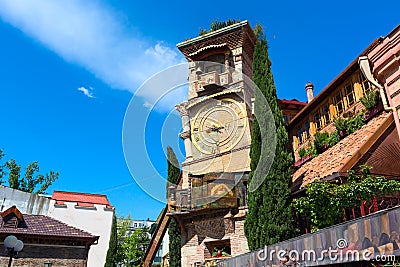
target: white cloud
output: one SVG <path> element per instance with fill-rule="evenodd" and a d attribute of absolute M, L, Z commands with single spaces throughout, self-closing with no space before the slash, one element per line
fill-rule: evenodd
<path fill-rule="evenodd" d="M 93 89 L 92 87 L 86 88 L 82 86 L 83 87 L 80 87 L 76 90 L 83 92 L 83 94 L 90 98 L 95 98 L 95 96 L 93 94 Z"/>
<path fill-rule="evenodd" d="M 149 109 L 151 109 L 153 105 L 149 102 L 147 101 L 146 100 L 143 104 L 143 106 Z"/>
<path fill-rule="evenodd" d="M 69 62 L 77 64 L 85 68 L 112 87 L 127 90 L 134 93 L 140 84 L 153 74 L 167 67 L 182 62 L 183 58 L 177 53 L 175 48 L 170 47 L 161 42 L 153 43 L 146 40 L 142 37 L 138 37 L 140 33 L 136 32 L 123 21 L 119 20 L 121 16 L 116 14 L 108 7 L 96 1 L 66 0 L 49 1 L 45 0 L 0 0 L 0 15 L 1 19 L 19 29 L 45 46 Z M 142 95 L 149 103 L 154 103 L 155 95 L 150 91 Z"/>

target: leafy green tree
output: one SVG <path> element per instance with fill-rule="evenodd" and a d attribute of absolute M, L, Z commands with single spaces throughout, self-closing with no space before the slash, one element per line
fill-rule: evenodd
<path fill-rule="evenodd" d="M 225 21 L 219 21 L 218 19 L 214 19 L 210 25 L 210 29 L 208 31 L 205 29 L 200 29 L 199 36 L 205 35 L 205 34 L 216 31 L 220 29 L 224 28 L 242 21 L 234 19 L 229 19 Z"/>
<path fill-rule="evenodd" d="M 117 226 L 117 219 L 115 213 L 113 216 L 113 220 L 111 233 L 110 238 L 109 245 L 107 253 L 105 267 L 117 267 L 118 262 L 117 255 L 118 245 Z"/>
<path fill-rule="evenodd" d="M 129 216 L 125 218 L 123 217 L 118 218 L 114 217 L 113 224 L 113 229 L 111 235 L 106 261 L 106 267 L 114 267 L 119 265 L 130 266 L 140 266 L 142 258 L 144 255 L 146 249 L 150 242 L 149 229 L 146 227 L 140 228 L 136 228 L 132 233 L 131 226 L 132 221 Z"/>
<path fill-rule="evenodd" d="M 298 214 L 307 218 L 311 225 L 313 231 L 343 222 L 345 219 L 345 209 L 360 206 L 361 201 L 371 201 L 374 197 L 379 197 L 387 195 L 400 190 L 400 182 L 395 180 L 389 180 L 384 177 L 371 175 L 369 166 L 363 165 L 360 168 L 360 174 L 357 175 L 353 170 L 349 171 L 348 182 L 340 184 L 325 181 L 321 181 L 317 179 L 306 187 L 306 196 L 293 200 L 293 206 Z"/>
<path fill-rule="evenodd" d="M 23 176 L 21 176 L 21 166 L 14 159 L 10 159 L 0 166 L 0 184 L 3 184 L 5 182 L 3 177 L 6 177 L 9 187 L 20 190 L 25 192 L 39 194 L 44 193 L 51 184 L 59 177 L 59 173 L 51 171 L 43 175 L 39 173 L 39 166 L 38 162 L 32 162 L 25 168 L 25 172 Z M 6 155 L 0 149 L 0 160 Z"/>
<path fill-rule="evenodd" d="M 146 249 L 150 242 L 150 238 L 148 233 L 149 229 L 146 227 L 142 228 L 136 228 L 134 232 L 126 237 L 125 241 L 122 245 L 122 249 L 125 253 L 125 258 L 123 262 L 126 266 L 140 266 L 143 257 L 145 253 Z"/>
<path fill-rule="evenodd" d="M 121 217 L 117 219 L 117 251 L 115 256 L 118 264 L 122 264 L 122 263 L 126 262 L 126 257 L 125 250 L 123 249 L 126 239 L 129 235 L 129 229 L 131 222 L 131 221 L 129 214 L 127 218 Z"/>
<path fill-rule="evenodd" d="M 181 267 L 181 235 L 180 228 L 177 222 L 174 218 L 171 218 L 169 225 L 168 231 L 169 237 L 169 266 L 174 267 Z M 168 168 L 168 176 L 167 180 L 171 183 L 176 184 L 178 181 L 180 174 L 179 164 L 175 154 L 172 148 L 168 146 L 167 150 Z"/>
<path fill-rule="evenodd" d="M 246 216 L 245 231 L 249 246 L 252 250 L 284 240 L 290 238 L 293 234 L 293 220 L 290 201 L 291 166 L 293 162 L 292 156 L 288 149 L 289 145 L 288 136 L 284 122 L 283 116 L 278 104 L 276 90 L 269 60 L 267 43 L 265 35 L 261 26 L 257 25 L 254 30 L 256 34 L 257 38 L 253 61 L 253 80 L 260 90 L 262 95 L 255 94 L 255 109 L 261 110 L 265 109 L 260 98 L 265 97 L 271 110 L 276 130 L 276 148 L 274 160 L 268 173 L 262 174 L 263 181 L 259 188 L 253 192 L 249 192 L 248 207 L 248 215 Z M 261 150 L 266 148 L 262 146 L 262 142 L 265 142 L 265 136 L 262 136 L 259 125 L 268 125 L 272 121 L 266 112 L 257 112 L 257 114 L 264 114 L 254 119 L 252 131 L 252 138 L 250 154 L 251 160 L 251 171 L 249 177 L 249 183 L 253 179 L 261 179 L 253 175 L 260 175 L 255 170 L 260 161 Z"/>

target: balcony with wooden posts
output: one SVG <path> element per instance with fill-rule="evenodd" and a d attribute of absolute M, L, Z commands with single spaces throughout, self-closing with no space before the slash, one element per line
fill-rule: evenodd
<path fill-rule="evenodd" d="M 171 215 L 188 214 L 192 212 L 209 209 L 234 209 L 246 205 L 246 187 L 241 180 L 238 184 L 235 184 L 235 180 L 231 178 L 226 179 L 224 178 L 220 178 L 213 180 L 209 177 L 195 178 L 191 178 L 191 182 L 189 188 L 183 188 L 180 186 L 173 185 L 168 188 L 168 214 Z"/>

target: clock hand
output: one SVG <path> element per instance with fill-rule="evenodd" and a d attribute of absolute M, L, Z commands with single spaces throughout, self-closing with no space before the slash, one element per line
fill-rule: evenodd
<path fill-rule="evenodd" d="M 219 125 L 215 125 L 215 124 L 211 127 L 209 127 L 209 130 L 215 132 L 220 133 L 220 130 L 224 129 L 224 126 Z"/>

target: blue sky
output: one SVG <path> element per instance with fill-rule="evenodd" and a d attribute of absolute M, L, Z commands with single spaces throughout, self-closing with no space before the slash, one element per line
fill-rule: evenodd
<path fill-rule="evenodd" d="M 257 3 L 238 1 L 109 1 L 96 0 L 88 1 L 66 0 L 51 1 L 37 0 L 2 0 L 0 4 L 0 33 L 2 37 L 0 45 L 0 111 L 1 117 L 0 146 L 7 154 L 6 159 L 14 158 L 24 166 L 32 161 L 38 161 L 42 172 L 53 170 L 60 172 L 60 177 L 48 191 L 59 190 L 106 194 L 120 216 L 130 214 L 134 218 L 156 218 L 164 204 L 153 199 L 141 190 L 133 180 L 125 162 L 122 144 L 122 129 L 125 112 L 133 95 L 144 81 L 158 71 L 181 62 L 184 58 L 175 47 L 176 43 L 197 35 L 200 28 L 207 28 L 213 19 L 248 19 L 251 25 L 259 23 L 265 27 L 270 49 L 270 55 L 279 97 L 288 99 L 297 98 L 304 101 L 306 97 L 304 85 L 308 80 L 314 82 L 317 93 L 325 86 L 377 37 L 388 34 L 399 22 L 400 1 L 387 0 L 377 7 L 377 1 L 261 1 Z M 168 117 L 165 108 L 151 113 L 146 127 L 147 155 L 138 152 L 134 165 L 136 178 L 152 181 L 156 171 L 165 176 L 166 164 L 160 139 L 160 130 L 167 116 L 173 123 L 166 134 L 164 145 L 169 143 L 179 150 L 176 135 L 179 131 L 179 120 L 174 115 Z M 147 104 L 155 100 L 156 92 L 147 89 L 133 100 L 137 107 L 135 115 L 139 121 L 148 113 Z M 150 157 L 155 168 L 150 168 L 143 163 L 144 157 Z"/>

